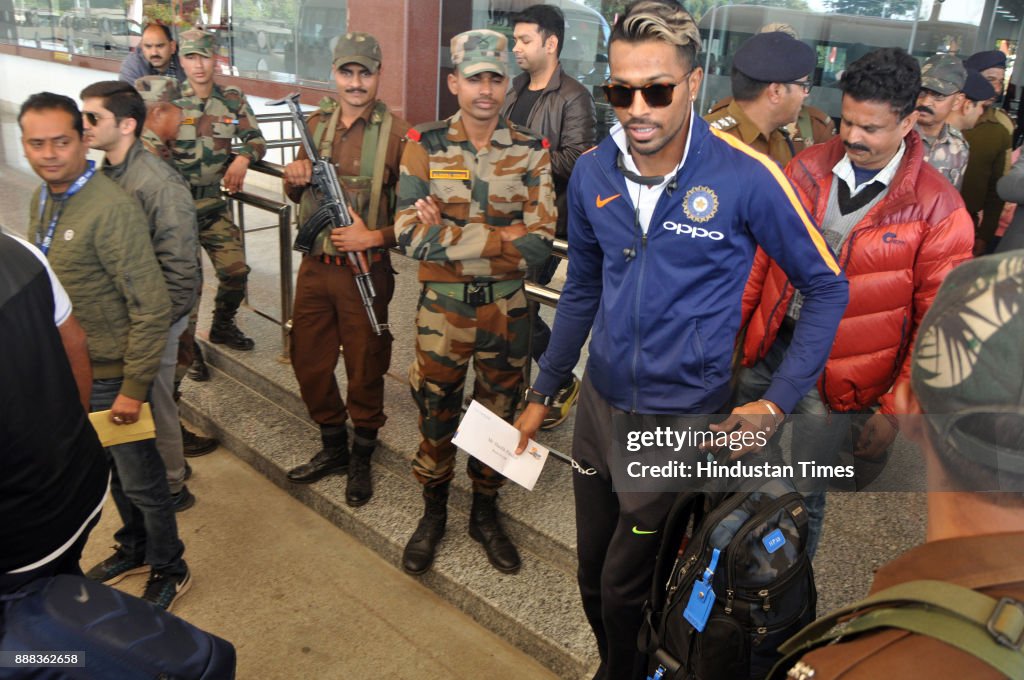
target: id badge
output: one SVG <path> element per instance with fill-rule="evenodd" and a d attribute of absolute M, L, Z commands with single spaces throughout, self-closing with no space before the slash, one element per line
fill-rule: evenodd
<path fill-rule="evenodd" d="M 721 552 L 714 548 L 710 565 L 704 572 L 701 579 L 695 581 L 688 603 L 683 614 L 684 618 L 699 632 L 703 632 L 715 601 L 715 594 L 712 587 L 713 575 Z"/>

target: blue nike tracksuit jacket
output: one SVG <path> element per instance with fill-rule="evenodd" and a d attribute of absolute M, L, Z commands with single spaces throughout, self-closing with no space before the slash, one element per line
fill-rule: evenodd
<path fill-rule="evenodd" d="M 582 347 L 592 329 L 587 373 L 600 396 L 618 410 L 648 414 L 715 413 L 723 407 L 729 396 L 731 358 L 742 315 L 740 302 L 758 244 L 778 263 L 806 298 L 788 354 L 764 396 L 789 413 L 815 383 L 824 366 L 848 299 L 848 283 L 819 231 L 776 164 L 729 135 L 711 130 L 699 116 L 692 122 L 689 152 L 674 182 L 668 185 L 656 206 L 647 235 L 643 236 L 626 183 L 616 163 L 619 150 L 611 136 L 578 159 L 570 180 L 568 192 L 569 262 L 567 280 L 558 304 L 550 343 L 542 358 L 534 389 L 543 394 L 554 395 L 576 364 Z"/>

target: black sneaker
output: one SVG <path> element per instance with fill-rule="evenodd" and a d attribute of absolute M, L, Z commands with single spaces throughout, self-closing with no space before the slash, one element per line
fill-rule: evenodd
<path fill-rule="evenodd" d="M 189 490 L 187 486 L 183 485 L 181 489 L 178 493 L 172 493 L 171 498 L 172 506 L 175 513 L 182 512 L 194 506 L 196 502 L 196 498 Z"/>
<path fill-rule="evenodd" d="M 115 552 L 112 556 L 94 566 L 85 573 L 86 578 L 104 583 L 108 585 L 114 585 L 130 575 L 145 573 L 150 568 L 141 560 L 132 560 L 123 551 L 120 545 L 114 546 Z"/>
<path fill-rule="evenodd" d="M 572 382 L 568 385 L 559 389 L 553 400 L 547 416 L 542 423 L 540 427 L 541 430 L 549 430 L 554 428 L 563 423 L 568 417 L 574 404 L 579 396 L 580 388 L 580 381 L 573 376 Z"/>
<path fill-rule="evenodd" d="M 191 587 L 191 578 L 189 569 L 185 574 L 177 577 L 163 574 L 154 570 L 151 573 L 142 596 L 143 599 L 165 610 L 170 611 L 175 602 Z"/>

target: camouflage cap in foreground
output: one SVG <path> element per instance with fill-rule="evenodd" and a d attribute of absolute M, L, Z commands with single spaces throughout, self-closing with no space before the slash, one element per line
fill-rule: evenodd
<path fill-rule="evenodd" d="M 948 274 L 920 327 L 912 361 L 911 380 L 914 392 L 938 438 L 939 445 L 977 465 L 1019 475 L 1024 473 L 1024 448 L 1018 438 L 1024 418 L 1024 352 L 1020 351 L 1024 330 L 1024 250 L 1014 250 L 1005 253 L 978 258 L 960 265 Z"/>
<path fill-rule="evenodd" d="M 350 32 L 339 36 L 333 52 L 333 68 L 335 69 L 347 63 L 354 63 L 364 66 L 373 74 L 379 69 L 382 62 L 382 55 L 380 45 L 374 36 L 361 32 Z"/>
<path fill-rule="evenodd" d="M 185 56 L 191 54 L 198 54 L 205 57 L 211 57 L 215 56 L 217 45 L 216 37 L 214 34 L 197 29 L 191 29 L 180 34 L 178 42 L 180 56 Z"/>
<path fill-rule="evenodd" d="M 180 85 L 176 78 L 164 76 L 144 76 L 135 81 L 134 86 L 147 104 L 164 103 L 174 104 L 182 97 Z"/>
<path fill-rule="evenodd" d="M 962 62 L 958 57 L 948 54 L 939 54 L 931 57 L 923 64 L 921 72 L 922 88 L 944 95 L 955 94 L 963 89 L 967 76 L 966 70 Z"/>
<path fill-rule="evenodd" d="M 450 44 L 453 65 L 461 75 L 466 77 L 486 72 L 492 72 L 505 76 L 508 70 L 508 62 L 507 58 L 508 42 L 505 36 L 493 30 L 479 29 L 463 32 L 453 37 Z"/>

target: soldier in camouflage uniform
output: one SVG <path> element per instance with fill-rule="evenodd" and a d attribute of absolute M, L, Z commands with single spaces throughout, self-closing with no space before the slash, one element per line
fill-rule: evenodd
<path fill-rule="evenodd" d="M 801 107 L 809 92 L 809 79 L 813 72 L 817 58 L 812 48 L 783 32 L 774 31 L 758 34 L 746 41 L 735 54 L 731 76 L 733 96 L 725 106 L 718 105 L 704 118 L 712 128 L 731 134 L 784 167 L 797 151 L 784 127 L 796 121 Z"/>
<path fill-rule="evenodd" d="M 140 140 L 146 150 L 166 162 L 178 172 L 169 145 L 176 139 L 182 118 L 181 108 L 176 103 L 181 97 L 180 84 L 176 78 L 165 76 L 145 76 L 135 81 L 135 87 L 146 103 L 147 115 Z M 178 341 L 178 354 L 174 380 L 174 401 L 180 400 L 180 384 L 187 370 L 194 360 L 196 348 L 194 341 L 194 318 L 198 305 L 198 295 L 190 316 L 190 322 Z M 200 456 L 215 450 L 220 443 L 215 439 L 197 434 L 180 424 L 184 456 L 189 457 Z M 199 288 L 201 291 L 202 269 L 200 265 L 197 269 L 200 280 Z M 186 463 L 186 479 L 191 473 L 191 469 Z"/>
<path fill-rule="evenodd" d="M 472 357 L 476 374 L 474 397 L 501 417 L 511 421 L 520 397 L 530 331 L 523 279 L 527 267 L 543 265 L 549 255 L 555 220 L 548 144 L 540 137 L 503 119 L 499 112 L 505 97 L 507 67 L 506 38 L 495 31 L 475 30 L 456 35 L 450 43 L 455 73 L 448 76 L 449 89 L 458 98 L 460 109 L 452 118 L 412 128 L 402 161 L 395 229 L 399 248 L 410 257 L 421 260 L 419 279 L 423 284 L 417 318 L 416 359 L 410 370 L 411 391 L 420 411 L 421 444 L 413 463 L 413 473 L 424 486 L 425 512 L 403 553 L 403 568 L 418 575 L 429 570 L 446 525 L 446 505 L 456 450 L 451 441 L 458 424 L 468 363 Z M 483 545 L 489 560 L 499 570 L 512 574 L 520 568 L 520 557 L 498 521 L 495 497 L 505 478 L 471 457 L 467 468 L 474 488 L 469 534 Z"/>
<path fill-rule="evenodd" d="M 960 59 L 953 55 L 941 54 L 930 58 L 923 64 L 921 73 L 922 85 L 917 102 L 918 119 L 917 128 L 925 147 L 927 162 L 938 170 L 960 191 L 963 180 L 963 174 L 968 162 L 969 147 L 961 132 L 946 122 L 953 109 L 961 106 L 964 96 L 962 91 L 968 74 Z"/>
<path fill-rule="evenodd" d="M 292 482 L 311 483 L 331 473 L 347 473 L 346 502 L 356 508 L 372 498 L 371 456 L 376 446 L 378 430 L 385 424 L 384 385 L 391 358 L 392 336 L 386 329 L 379 336 L 372 329 L 360 297 L 354 274 L 343 252 L 366 251 L 376 296 L 373 304 L 378 322 L 387 323 L 388 307 L 395 285 L 388 249 L 394 246 L 394 198 L 408 123 L 389 112 L 387 105 L 377 99 L 382 57 L 378 41 L 370 34 L 354 32 L 340 36 L 335 46 L 333 66 L 338 99 L 325 98 L 307 124 L 321 157 L 332 160 L 353 212 L 353 224 L 347 227 L 325 228 L 303 260 L 298 274 L 290 345 L 292 365 L 311 418 L 320 426 L 323 448 L 307 462 L 287 472 Z M 303 150 L 284 170 L 284 187 L 289 198 L 300 204 L 300 223 L 312 215 L 319 207 L 309 188 L 312 166 Z M 335 371 L 342 344 L 347 382 L 347 398 L 342 400 Z M 346 424 L 351 415 L 355 437 L 350 455 Z"/>
<path fill-rule="evenodd" d="M 253 349 L 254 343 L 239 330 L 235 323 L 235 315 L 244 297 L 248 272 L 240 230 L 232 221 L 227 204 L 221 197 L 221 183 L 229 193 L 241 190 L 249 164 L 262 158 L 267 149 L 253 112 L 242 92 L 234 87 L 221 88 L 213 82 L 216 40 L 214 35 L 193 29 L 182 33 L 179 40 L 183 67 L 188 77 L 181 102 L 184 118 L 172 151 L 179 169 L 190 185 L 196 205 L 201 243 L 213 262 L 219 283 L 209 341 L 243 351 Z M 232 160 L 231 143 L 236 136 L 243 144 Z"/>

